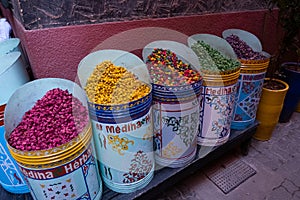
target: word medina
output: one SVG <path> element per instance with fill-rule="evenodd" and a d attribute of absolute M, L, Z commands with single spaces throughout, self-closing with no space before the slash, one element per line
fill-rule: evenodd
<path fill-rule="evenodd" d="M 92 146 L 89 147 L 89 148 L 84 151 L 81 155 L 72 161 L 66 164 L 65 165 L 50 169 L 44 170 L 33 170 L 20 167 L 22 172 L 24 175 L 25 176 L 32 179 L 44 180 L 56 178 L 70 173 L 76 170 L 85 164 L 92 155 Z"/>
<path fill-rule="evenodd" d="M 150 123 L 150 122 L 151 117 L 149 112 L 144 118 L 131 122 L 122 124 L 114 125 L 109 125 L 103 126 L 102 124 L 98 123 L 96 123 L 96 128 L 101 131 L 105 131 L 108 133 L 118 134 L 123 133 L 134 131 L 135 131 L 140 128 L 144 125 Z"/>
<path fill-rule="evenodd" d="M 213 87 L 207 87 L 205 90 L 205 94 L 210 95 L 227 95 L 231 94 L 237 90 L 235 89 L 237 89 L 235 85 L 232 86 L 224 87 L 211 88 Z"/>

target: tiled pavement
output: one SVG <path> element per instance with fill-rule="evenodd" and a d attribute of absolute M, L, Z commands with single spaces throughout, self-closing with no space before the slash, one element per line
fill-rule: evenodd
<path fill-rule="evenodd" d="M 235 149 L 235 151 L 226 153 L 225 156 L 203 170 L 196 173 L 182 181 L 163 193 L 158 199 L 161 200 L 165 199 L 170 200 L 300 200 L 300 113 L 295 112 L 289 123 L 279 123 L 273 133 L 272 138 L 268 141 L 260 141 L 253 139 L 247 156 L 242 156 L 238 149 Z M 243 161 L 251 167 L 256 170 L 256 174 L 249 178 L 227 194 L 225 194 L 211 181 L 205 175 L 208 169 L 225 162 L 231 162 L 238 159 Z"/>

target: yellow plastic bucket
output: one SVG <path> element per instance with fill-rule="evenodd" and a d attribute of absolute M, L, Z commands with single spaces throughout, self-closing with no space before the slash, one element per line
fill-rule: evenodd
<path fill-rule="evenodd" d="M 263 60 L 240 60 L 241 64 L 241 70 L 240 75 L 237 86 L 238 90 L 236 94 L 236 105 L 234 110 L 233 119 L 231 126 L 232 129 L 242 130 L 254 122 L 256 118 L 256 114 L 260 98 L 264 80 L 267 69 L 270 59 L 269 60 L 270 55 L 264 52 L 264 54 L 267 58 Z"/>
<path fill-rule="evenodd" d="M 21 172 L 25 178 L 32 196 L 35 200 L 55 198 L 56 199 L 78 199 L 83 198 L 97 200 L 101 198 L 102 192 L 102 184 L 100 176 L 92 138 L 92 130 L 90 121 L 86 126 L 83 131 L 79 133 L 77 137 L 66 143 L 56 147 L 45 150 L 29 151 L 22 151 L 14 148 L 7 143 L 8 148 L 12 156 L 16 161 L 19 166 Z M 45 78 L 36 80 L 26 84 L 16 90 L 9 100 L 5 110 L 5 137 L 7 142 L 11 133 L 20 122 L 25 112 L 31 109 L 37 100 L 43 97 L 46 92 L 52 89 L 57 88 L 69 91 L 75 97 L 79 99 L 87 109 L 87 105 L 85 93 L 77 84 L 67 80 L 55 78 Z"/>
<path fill-rule="evenodd" d="M 253 136 L 255 139 L 264 141 L 270 139 L 272 135 L 272 133 L 275 127 L 278 122 L 281 110 L 282 109 L 285 96 L 289 87 L 288 84 L 280 80 L 276 79 L 276 81 L 281 83 L 285 85 L 285 89 L 279 90 L 272 90 L 264 88 L 262 89 L 262 93 L 259 104 L 256 117 L 260 124 L 257 129 L 255 135 Z M 264 79 L 269 81 L 269 78 Z"/>

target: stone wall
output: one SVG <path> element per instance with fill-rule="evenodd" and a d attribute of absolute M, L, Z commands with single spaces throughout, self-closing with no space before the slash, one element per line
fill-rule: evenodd
<path fill-rule="evenodd" d="M 161 18 L 165 18 L 177 16 L 186 16 L 213 13 L 244 11 L 266 9 L 267 7 L 267 0 L 50 0 L 10 0 L 13 7 L 14 16 L 22 23 L 26 30 L 30 30 L 63 26 L 83 24 L 90 24 L 106 22 L 127 21 L 138 19 Z"/>

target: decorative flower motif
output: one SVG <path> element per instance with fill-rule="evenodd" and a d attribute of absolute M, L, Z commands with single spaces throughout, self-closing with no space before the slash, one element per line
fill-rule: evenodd
<path fill-rule="evenodd" d="M 148 175 L 152 168 L 153 164 L 152 162 L 142 150 L 139 150 L 134 156 L 134 157 L 131 161 L 131 166 L 130 164 L 129 172 L 122 175 L 124 176 L 123 183 L 132 183 L 142 179 Z"/>

